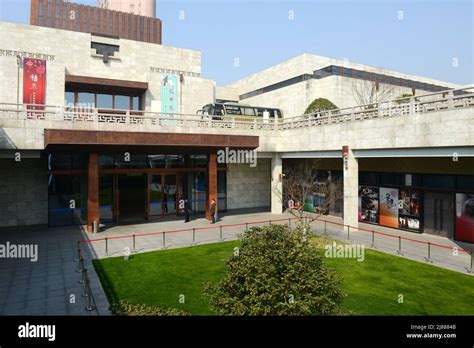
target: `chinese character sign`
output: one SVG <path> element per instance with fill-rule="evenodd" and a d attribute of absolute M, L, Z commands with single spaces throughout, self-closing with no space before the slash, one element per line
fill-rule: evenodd
<path fill-rule="evenodd" d="M 178 100 L 179 97 L 178 92 L 179 85 L 178 83 L 178 79 L 177 75 L 162 73 L 161 76 L 161 109 L 162 113 L 171 114 L 179 113 L 179 109 Z"/>
<path fill-rule="evenodd" d="M 23 103 L 28 104 L 45 105 L 46 81 L 46 60 L 27 58 L 23 58 Z M 29 105 L 27 109 L 34 110 L 44 110 L 44 106 L 37 106 Z"/>

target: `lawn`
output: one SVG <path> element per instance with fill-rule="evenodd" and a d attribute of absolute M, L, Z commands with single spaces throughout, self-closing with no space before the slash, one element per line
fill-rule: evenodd
<path fill-rule="evenodd" d="M 327 265 L 337 271 L 343 278 L 342 286 L 347 295 L 343 306 L 354 315 L 474 315 L 474 277 L 371 250 L 365 250 L 365 262 L 358 262 L 354 259 L 326 259 Z M 212 314 L 207 305 L 207 299 L 201 294 L 205 282 L 216 283 L 222 279 L 226 271 L 226 261 L 239 243 L 238 241 L 151 252 L 134 255 L 127 261 L 120 257 L 94 260 L 94 265 L 99 275 L 110 302 L 119 300 L 163 307 L 173 307 L 183 309 L 194 315 L 207 315 Z M 185 304 L 179 302 L 181 293 L 185 296 Z M 398 297 L 401 293 L 404 299 L 402 304 L 398 303 Z"/>

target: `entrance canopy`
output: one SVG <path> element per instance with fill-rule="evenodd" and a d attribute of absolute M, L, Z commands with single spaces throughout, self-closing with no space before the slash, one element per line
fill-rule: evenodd
<path fill-rule="evenodd" d="M 259 145 L 259 137 L 255 136 L 200 134 L 170 133 L 126 132 L 100 131 L 68 130 L 63 130 L 45 129 L 45 149 L 49 151 L 85 151 L 89 152 L 122 151 L 172 153 L 180 152 L 181 153 L 214 153 L 218 150 L 226 147 L 234 149 L 256 149 Z"/>

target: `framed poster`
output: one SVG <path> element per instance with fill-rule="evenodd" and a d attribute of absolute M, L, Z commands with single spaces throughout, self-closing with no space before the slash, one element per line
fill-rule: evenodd
<path fill-rule="evenodd" d="M 359 211 L 360 221 L 373 224 L 379 224 L 379 190 L 377 187 L 359 186 Z"/>
<path fill-rule="evenodd" d="M 389 227 L 398 228 L 399 224 L 398 216 L 399 214 L 398 204 L 399 200 L 399 194 L 398 189 L 381 187 L 380 192 L 379 198 L 380 204 L 379 221 L 380 225 Z"/>
<path fill-rule="evenodd" d="M 456 227 L 455 232 L 455 236 L 456 240 L 459 240 L 474 243 L 474 194 L 456 193 L 456 210 L 455 223 Z"/>
<path fill-rule="evenodd" d="M 399 228 L 417 232 L 421 232 L 421 218 L 422 206 L 421 191 L 414 189 L 404 188 L 399 190 L 398 213 L 398 226 Z"/>

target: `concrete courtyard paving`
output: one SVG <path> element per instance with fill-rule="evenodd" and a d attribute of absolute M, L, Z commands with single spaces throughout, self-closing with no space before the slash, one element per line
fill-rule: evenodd
<path fill-rule="evenodd" d="M 185 224 L 182 217 L 165 219 L 157 222 L 114 226 L 110 225 L 103 226 L 99 234 L 86 234 L 80 226 L 73 226 L 53 228 L 26 228 L 0 231 L 0 245 L 8 242 L 16 244 L 38 244 L 38 262 L 32 262 L 28 259 L 4 258 L 0 259 L 0 315 L 109 315 L 109 304 L 99 280 L 92 266 L 92 259 L 124 255 L 126 248 L 133 252 L 133 237 L 135 233 L 135 252 L 139 253 L 167 248 L 176 248 L 221 241 L 236 240 L 246 227 L 245 222 L 249 222 L 248 227 L 266 225 L 272 223 L 285 224 L 292 215 L 287 213 L 275 215 L 265 210 L 252 210 L 236 211 L 222 215 L 216 224 L 212 225 L 203 217 L 195 217 Z M 426 263 L 467 274 L 471 269 L 471 256 L 466 252 L 453 253 L 454 248 L 474 251 L 474 245 L 450 240 L 441 237 L 424 234 L 419 234 L 360 223 L 359 228 L 390 234 L 396 237 L 375 234 L 375 249 L 384 252 Z M 77 273 L 76 248 L 78 240 L 91 241 L 81 245 L 92 288 L 97 310 L 89 312 L 85 310 L 86 298 L 82 297 L 83 287 L 79 282 L 81 275 Z M 347 228 L 322 221 L 312 221 L 313 233 L 325 235 L 348 243 Z M 365 245 L 369 249 L 372 244 L 372 232 L 349 230 L 349 242 Z M 320 218 L 336 223 L 343 223 L 341 218 L 325 216 Z M 420 242 L 402 240 L 401 255 L 397 252 L 399 248 L 399 236 L 409 238 Z M 447 249 L 432 245 L 428 261 L 427 244 L 421 242 L 444 245 Z M 76 303 L 71 303 L 69 295 L 75 295 Z"/>
<path fill-rule="evenodd" d="M 83 285 L 79 284 L 81 277 L 80 273 L 76 273 L 79 264 L 74 261 L 76 254 L 76 241 L 85 237 L 81 227 L 75 226 L 47 228 L 33 228 L 11 229 L 0 231 L 0 244 L 32 245 L 38 245 L 38 260 L 33 262 L 25 258 L 0 258 L 0 315 L 105 315 L 109 314 L 107 299 L 99 280 L 92 266 L 92 255 L 85 255 L 85 266 L 88 270 L 93 296 L 97 305 L 97 310 L 90 311 L 85 310 L 87 298 L 83 297 Z M 71 295 L 75 295 L 75 304 L 70 301 Z"/>

